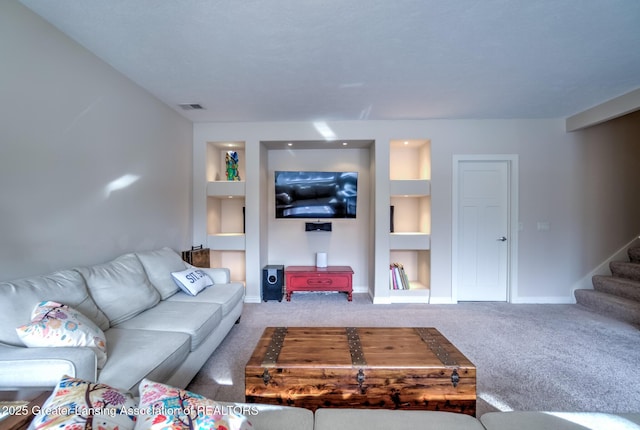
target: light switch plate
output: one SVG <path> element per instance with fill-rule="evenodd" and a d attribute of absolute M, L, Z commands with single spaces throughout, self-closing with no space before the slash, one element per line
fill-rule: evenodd
<path fill-rule="evenodd" d="M 550 230 L 550 223 L 547 221 L 538 221 L 537 224 L 537 230 L 540 231 L 546 231 Z"/>

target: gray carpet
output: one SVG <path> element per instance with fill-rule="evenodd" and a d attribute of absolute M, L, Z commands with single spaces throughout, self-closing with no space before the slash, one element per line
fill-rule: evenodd
<path fill-rule="evenodd" d="M 640 330 L 632 325 L 593 313 L 577 305 L 515 305 L 503 303 L 463 303 L 455 305 L 429 305 L 411 304 L 373 305 L 367 295 L 356 294 L 352 303 L 347 302 L 344 294 L 293 294 L 291 302 L 271 302 L 256 304 L 246 304 L 240 324 L 237 324 L 187 388 L 208 397 L 223 401 L 244 401 L 244 367 L 264 328 L 268 326 L 414 326 L 435 327 L 477 366 L 477 417 L 492 410 L 531 410 L 621 412 L 640 412 Z"/>

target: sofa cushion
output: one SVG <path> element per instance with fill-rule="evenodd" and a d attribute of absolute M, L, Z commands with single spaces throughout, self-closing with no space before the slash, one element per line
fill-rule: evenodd
<path fill-rule="evenodd" d="M 315 430 L 335 430 L 339 429 L 360 430 L 384 430 L 388 429 L 401 430 L 438 430 L 442 429 L 453 430 L 485 430 L 481 423 L 471 416 L 452 412 L 430 411 L 400 410 L 368 409 L 316 409 L 315 416 Z"/>
<path fill-rule="evenodd" d="M 223 316 L 226 316 L 239 302 L 244 300 L 245 289 L 242 283 L 232 282 L 234 283 L 222 284 L 216 284 L 205 289 L 196 296 L 189 295 L 181 291 L 170 297 L 167 301 L 172 301 L 208 303 L 215 303 L 221 305 Z"/>
<path fill-rule="evenodd" d="M 106 430 L 130 430 L 134 429 L 136 418 L 134 412 L 137 406 L 131 395 L 108 385 L 83 380 L 65 376 L 57 385 L 51 395 L 45 402 L 41 408 L 36 408 L 38 412 L 29 428 L 36 428 L 40 430 L 55 429 L 81 429 L 90 428 Z M 87 424 L 90 418 L 91 425 Z"/>
<path fill-rule="evenodd" d="M 25 345 L 29 347 L 90 347 L 97 356 L 97 368 L 102 368 L 107 360 L 106 347 L 106 339 L 102 330 L 86 317 L 76 310 L 66 305 L 51 301 L 45 301 L 36 305 L 31 316 L 31 322 L 16 328 L 17 333 Z"/>
<path fill-rule="evenodd" d="M 183 332 L 191 337 L 191 351 L 195 350 L 215 329 L 222 320 L 222 311 L 220 305 L 212 303 L 194 303 L 171 301 L 163 301 L 154 307 L 116 326 L 117 328 L 152 330 L 167 332 Z"/>
<path fill-rule="evenodd" d="M 185 428 L 204 429 L 249 430 L 254 429 L 246 416 L 239 412 L 239 408 L 226 406 L 195 393 L 146 379 L 141 382 L 139 389 L 140 397 L 139 409 L 152 412 L 139 415 L 136 425 L 136 430 L 169 429 L 181 429 Z"/>
<path fill-rule="evenodd" d="M 209 276 L 201 269 L 195 268 L 191 268 L 178 272 L 172 272 L 171 275 L 180 289 L 187 294 L 195 296 L 206 288 L 212 286 L 213 282 Z"/>
<path fill-rule="evenodd" d="M 640 424 L 640 414 L 616 414 L 581 412 L 549 412 L 515 411 L 513 412 L 490 412 L 482 415 L 480 420 L 487 430 L 508 430 L 512 429 L 525 430 L 542 430 L 546 429 L 565 430 L 605 429 L 609 430 L 638 428 Z"/>
<path fill-rule="evenodd" d="M 181 271 L 187 268 L 186 264 L 176 252 L 169 248 L 165 247 L 157 250 L 136 253 L 144 268 L 151 283 L 158 291 L 163 301 L 180 290 L 171 276 L 171 272 Z"/>
<path fill-rule="evenodd" d="M 105 315 L 96 305 L 90 295 L 83 277 L 77 272 L 73 270 L 63 270 L 51 274 L 31 277 L 13 281 L 0 283 L 0 342 L 16 346 L 24 346 L 16 332 L 15 328 L 29 321 L 34 305 L 42 301 L 51 300 L 66 304 L 74 308 L 87 317 L 101 329 L 105 330 L 109 328 L 109 321 Z"/>
<path fill-rule="evenodd" d="M 141 263 L 135 254 L 131 253 L 121 256 L 108 263 L 77 269 L 85 279 L 91 295 L 98 306 L 109 319 L 111 325 L 116 325 L 157 304 L 160 299 L 159 293 L 151 284 Z"/>
<path fill-rule="evenodd" d="M 158 380 L 167 380 L 189 355 L 190 339 L 188 334 L 177 332 L 161 332 L 150 330 L 142 330 L 111 328 L 105 332 L 107 340 L 108 354 L 109 358 L 98 376 L 98 381 L 123 389 L 128 390 L 135 394 L 142 379 L 146 377 Z"/>
<path fill-rule="evenodd" d="M 296 407 L 253 403 L 245 403 L 219 402 L 220 404 L 237 409 L 247 416 L 256 430 L 314 430 L 314 416 L 311 410 L 300 407 Z"/>

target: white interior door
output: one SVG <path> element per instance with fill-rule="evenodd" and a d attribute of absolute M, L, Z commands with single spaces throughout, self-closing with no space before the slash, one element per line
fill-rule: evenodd
<path fill-rule="evenodd" d="M 457 224 L 453 227 L 457 229 L 456 259 L 457 301 L 507 301 L 508 296 L 509 250 L 509 161 L 459 161 L 457 172 Z"/>

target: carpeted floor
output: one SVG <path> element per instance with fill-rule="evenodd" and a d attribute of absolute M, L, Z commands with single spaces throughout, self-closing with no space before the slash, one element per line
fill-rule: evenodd
<path fill-rule="evenodd" d="M 492 410 L 538 410 L 616 412 L 640 412 L 640 331 L 637 327 L 593 313 L 577 305 L 517 305 L 502 303 L 462 303 L 455 305 L 428 305 L 412 304 L 372 305 L 368 295 L 356 294 L 353 302 L 347 302 L 345 294 L 323 294 L 293 294 L 291 302 L 270 302 L 245 305 L 241 322 L 234 328 L 187 388 L 207 397 L 223 401 L 244 401 L 244 368 L 264 328 L 268 326 L 412 326 L 435 327 L 477 366 L 477 416 Z"/>

